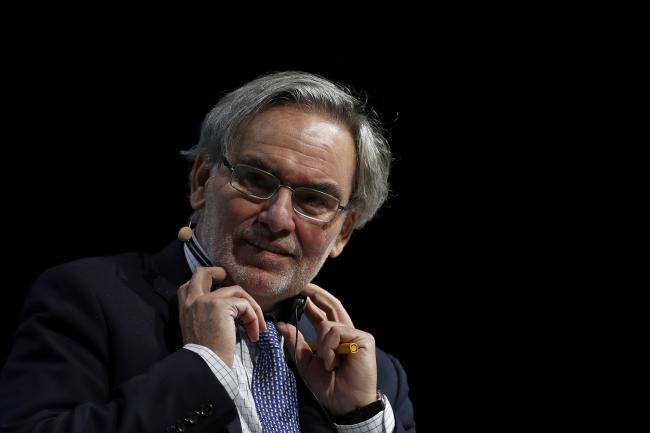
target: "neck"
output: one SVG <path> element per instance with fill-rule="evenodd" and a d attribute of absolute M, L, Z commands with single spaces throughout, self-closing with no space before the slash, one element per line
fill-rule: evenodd
<path fill-rule="evenodd" d="M 302 314 L 304 303 L 306 298 L 301 295 L 297 295 L 290 298 L 271 304 L 266 305 L 260 304 L 266 318 L 275 322 L 282 321 L 291 323 L 295 323 L 297 318 L 299 320 Z"/>

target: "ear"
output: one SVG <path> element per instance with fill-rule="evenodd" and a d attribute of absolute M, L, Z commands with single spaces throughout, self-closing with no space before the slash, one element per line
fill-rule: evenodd
<path fill-rule="evenodd" d="M 199 209 L 204 207 L 206 194 L 207 183 L 210 177 L 211 171 L 211 164 L 205 152 L 201 152 L 197 156 L 194 162 L 192 170 L 191 185 L 190 202 L 191 206 L 194 210 Z"/>
<path fill-rule="evenodd" d="M 340 255 L 343 250 L 345 246 L 348 242 L 354 230 L 355 223 L 357 219 L 357 214 L 353 212 L 349 212 L 346 217 L 340 232 L 338 235 L 334 245 L 329 254 L 329 257 L 334 258 Z"/>

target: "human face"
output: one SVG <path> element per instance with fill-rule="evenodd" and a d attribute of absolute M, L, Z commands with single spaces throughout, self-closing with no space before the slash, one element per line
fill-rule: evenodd
<path fill-rule="evenodd" d="M 293 211 L 291 191 L 282 187 L 269 200 L 256 200 L 245 196 L 230 185 L 230 170 L 222 166 L 212 167 L 200 156 L 195 164 L 191 203 L 195 209 L 202 209 L 198 227 L 198 237 L 216 265 L 224 267 L 233 283 L 241 286 L 256 299 L 263 309 L 269 309 L 278 301 L 300 292 L 315 276 L 328 256 L 338 256 L 349 239 L 356 216 L 349 212 L 340 212 L 333 221 L 323 224 L 306 220 Z M 293 186 L 308 186 L 322 190 L 325 184 L 333 189 L 343 205 L 347 204 L 351 195 L 356 159 L 354 141 L 348 128 L 319 113 L 305 112 L 295 106 L 273 108 L 255 116 L 243 131 L 239 144 L 230 156 L 230 163 L 252 165 L 273 173 L 285 184 Z"/>

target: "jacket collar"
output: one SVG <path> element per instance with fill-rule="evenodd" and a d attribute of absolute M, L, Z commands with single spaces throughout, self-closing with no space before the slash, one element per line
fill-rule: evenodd
<path fill-rule="evenodd" d="M 152 281 L 155 291 L 167 301 L 169 302 L 176 298 L 178 287 L 189 280 L 192 274 L 183 251 L 183 243 L 178 240 L 174 240 L 161 251 L 153 257 L 152 264 Z"/>

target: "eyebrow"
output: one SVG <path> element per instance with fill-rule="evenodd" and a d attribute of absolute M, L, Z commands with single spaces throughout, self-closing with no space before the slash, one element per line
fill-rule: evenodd
<path fill-rule="evenodd" d="M 292 187 L 304 187 L 314 189 L 325 193 L 335 197 L 340 200 L 343 194 L 339 186 L 332 182 L 308 182 L 307 184 L 295 185 L 291 183 L 286 183 Z M 242 156 L 237 163 L 242 164 L 250 165 L 268 172 L 279 178 L 283 184 L 285 182 L 278 174 L 276 170 L 265 161 L 255 156 Z"/>

